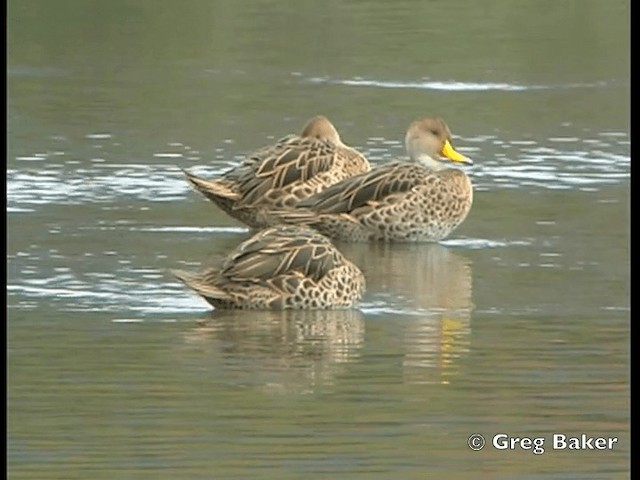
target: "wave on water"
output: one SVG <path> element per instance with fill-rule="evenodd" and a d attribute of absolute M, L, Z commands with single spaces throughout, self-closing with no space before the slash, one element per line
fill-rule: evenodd
<path fill-rule="evenodd" d="M 117 201 L 122 198 L 130 197 L 153 202 L 164 202 L 182 200 L 193 191 L 184 179 L 182 172 L 164 165 L 122 165 L 100 164 L 85 168 L 78 168 L 71 171 L 63 164 L 48 164 L 46 168 L 7 169 L 7 189 L 8 211 L 19 212 L 32 211 L 32 205 L 51 204 L 69 205 L 87 203 L 103 203 Z M 218 170 L 209 169 L 203 176 L 212 177 L 220 175 L 226 168 Z M 194 173 L 201 174 L 201 169 L 193 169 Z"/>
<path fill-rule="evenodd" d="M 156 227 L 128 227 L 128 230 L 132 231 L 153 232 L 164 232 L 187 233 L 245 233 L 249 232 L 249 228 L 241 227 L 214 227 L 178 226 L 158 226 Z"/>
<path fill-rule="evenodd" d="M 440 244 L 449 247 L 453 247 L 471 249 L 500 248 L 518 246 L 530 246 L 533 242 L 530 240 L 523 240 L 503 241 L 486 239 L 464 238 L 454 238 L 442 240 Z"/>
<path fill-rule="evenodd" d="M 56 276 L 38 279 L 23 279 L 18 283 L 7 284 L 8 304 L 11 308 L 22 308 L 17 304 L 12 304 L 12 297 L 19 299 L 28 309 L 36 308 L 40 301 L 50 304 L 57 304 L 56 308 L 61 311 L 111 312 L 128 315 L 133 318 L 143 317 L 150 314 L 170 314 L 195 313 L 210 310 L 207 304 L 200 298 L 190 292 L 177 280 L 169 282 L 158 281 L 158 277 L 163 277 L 166 273 L 159 270 L 152 274 L 146 274 L 137 279 L 120 278 L 114 275 L 110 278 L 96 278 L 94 283 L 66 277 Z M 145 276 L 154 276 L 154 281 L 143 281 Z"/>
<path fill-rule="evenodd" d="M 360 87 L 375 87 L 382 88 L 405 89 L 437 90 L 442 91 L 520 91 L 545 90 L 563 88 L 593 88 L 607 86 L 608 82 L 580 83 L 576 83 L 561 85 L 529 85 L 515 84 L 504 82 L 467 82 L 451 80 L 447 81 L 424 79 L 420 81 L 405 81 L 385 80 L 367 79 L 358 77 L 350 79 L 334 79 L 327 77 L 311 77 L 306 80 L 312 83 L 325 84 L 331 84 Z"/>
<path fill-rule="evenodd" d="M 242 155 L 225 154 L 225 148 L 216 149 L 217 161 L 212 165 L 202 165 L 200 157 L 189 157 L 193 150 L 181 144 L 171 142 L 164 151 L 154 154 L 151 164 L 137 163 L 111 156 L 104 148 L 99 158 L 91 157 L 80 160 L 57 148 L 47 152 L 24 152 L 13 158 L 7 171 L 7 213 L 27 214 L 36 210 L 38 205 L 56 204 L 69 205 L 128 202 L 132 199 L 150 202 L 173 202 L 190 198 L 193 193 L 178 165 L 186 163 L 180 160 L 198 161 L 199 165 L 189 165 L 189 171 L 207 178 L 218 177 L 242 160 Z M 617 131 L 587 132 L 581 135 L 558 135 L 544 139 L 525 138 L 501 139 L 498 134 L 476 136 L 460 139 L 461 152 L 479 161 L 467 169 L 476 189 L 535 187 L 533 188 L 596 190 L 602 185 L 624 182 L 630 177 L 630 144 L 628 132 Z M 374 165 L 381 164 L 391 158 L 404 157 L 404 147 L 401 141 L 372 136 L 361 148 Z M 425 82 L 429 88 L 476 89 L 512 89 L 541 87 L 495 83 Z M 93 132 L 85 136 L 92 141 L 119 141 L 111 133 Z M 385 82 L 355 79 L 347 82 L 358 84 L 386 86 Z M 388 86 L 399 85 L 414 86 L 419 84 L 390 82 Z M 175 153 L 179 146 L 184 152 Z"/>

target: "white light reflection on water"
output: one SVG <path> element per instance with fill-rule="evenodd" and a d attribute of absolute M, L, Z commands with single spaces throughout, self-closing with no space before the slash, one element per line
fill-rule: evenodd
<path fill-rule="evenodd" d="M 514 84 L 506 82 L 474 82 L 450 80 L 440 80 L 424 79 L 420 81 L 381 80 L 356 77 L 349 79 L 335 79 L 328 77 L 311 77 L 304 80 L 313 83 L 326 83 L 359 87 L 370 87 L 404 89 L 440 90 L 445 91 L 512 91 L 517 92 L 535 90 L 566 89 L 567 88 L 596 88 L 608 86 L 611 82 L 575 83 L 560 85 L 530 85 Z M 293 76 L 304 77 L 301 73 L 295 73 Z"/>
<path fill-rule="evenodd" d="M 99 163 L 93 163 L 92 167 L 70 170 L 61 164 L 49 164 L 43 169 L 13 168 L 7 170 L 7 190 L 8 212 L 31 212 L 34 205 L 49 204 L 74 204 L 115 202 L 126 196 L 151 202 L 170 202 L 182 200 L 193 193 L 185 181 L 182 173 L 176 166 L 162 165 L 111 164 L 106 161 Z M 501 188 L 540 187 L 550 189 L 568 189 L 584 186 L 596 188 L 601 185 L 615 184 L 630 178 L 630 156 L 610 150 L 616 146 L 600 143 L 595 150 L 566 148 L 562 149 L 545 146 L 531 146 L 516 140 L 508 145 L 509 151 L 483 159 L 481 150 L 473 155 L 479 157 L 474 167 L 466 169 L 478 189 Z M 384 150 L 369 144 L 363 151 L 370 156 L 374 165 L 403 154 L 400 142 L 387 142 Z M 208 178 L 216 177 L 229 169 L 230 162 L 216 168 L 196 166 L 189 170 Z M 385 155 L 382 151 L 391 148 L 389 144 L 397 145 L 394 154 Z M 464 153 L 470 154 L 463 148 L 459 149 Z"/>

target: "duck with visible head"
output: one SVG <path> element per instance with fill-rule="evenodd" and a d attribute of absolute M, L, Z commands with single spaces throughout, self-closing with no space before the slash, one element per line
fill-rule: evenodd
<path fill-rule="evenodd" d="M 452 162 L 456 162 L 466 164 L 472 164 L 472 161 L 459 153 L 453 148 L 451 139 L 452 135 L 448 126 L 441 118 L 435 117 L 427 117 L 413 122 L 408 129 L 405 138 L 405 147 L 411 160 L 421 164 L 428 168 L 435 170 L 440 170 L 447 167 Z"/>
<path fill-rule="evenodd" d="M 447 124 L 441 118 L 429 117 L 414 122 L 409 126 L 405 138 L 405 146 L 411 161 L 396 161 L 346 179 L 298 203 L 296 210 L 276 212 L 277 216 L 285 223 L 309 225 L 330 238 L 346 241 L 436 242 L 445 238 L 462 223 L 469 213 L 473 199 L 473 189 L 469 177 L 460 169 L 449 167 L 453 164 L 472 164 L 471 160 L 456 151 L 452 145 L 451 132 Z"/>
<path fill-rule="evenodd" d="M 318 115 L 308 121 L 299 135 L 288 135 L 272 145 L 264 147 L 250 155 L 239 165 L 214 180 L 203 179 L 185 171 L 188 182 L 198 191 L 231 216 L 253 228 L 262 228 L 278 222 L 271 219 L 270 210 L 290 209 L 300 201 L 344 179 L 370 170 L 369 162 L 361 153 L 343 143 L 334 125 L 324 116 Z"/>

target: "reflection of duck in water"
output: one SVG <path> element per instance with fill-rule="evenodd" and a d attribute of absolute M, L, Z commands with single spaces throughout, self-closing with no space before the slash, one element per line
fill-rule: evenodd
<path fill-rule="evenodd" d="M 471 312 L 473 308 L 471 264 L 470 260 L 439 244 L 377 244 L 357 245 L 341 245 L 342 251 L 362 267 L 367 279 L 370 295 L 367 303 L 382 304 L 381 310 L 404 311 L 411 315 L 402 325 L 405 353 L 403 363 L 404 373 L 417 382 L 448 382 L 455 371 L 456 360 L 469 349 L 469 341 Z M 376 258 L 375 262 L 366 259 Z"/>
<path fill-rule="evenodd" d="M 237 384 L 262 384 L 270 390 L 305 392 L 322 385 L 331 384 L 335 375 L 342 369 L 344 364 L 357 358 L 364 339 L 364 316 L 359 310 L 311 310 L 265 311 L 246 312 L 230 310 L 213 312 L 211 318 L 185 335 L 189 344 L 206 345 L 213 348 L 216 355 L 226 371 L 237 378 Z"/>

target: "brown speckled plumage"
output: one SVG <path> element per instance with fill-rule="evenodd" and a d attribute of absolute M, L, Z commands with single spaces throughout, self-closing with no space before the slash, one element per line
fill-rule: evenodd
<path fill-rule="evenodd" d="M 370 165 L 364 156 L 354 149 L 343 144 L 336 129 L 326 117 L 317 116 L 308 121 L 300 135 L 290 135 L 283 138 L 274 145 L 265 147 L 252 154 L 240 164 L 217 179 L 206 180 L 185 171 L 187 179 L 192 186 L 207 198 L 215 203 L 228 214 L 253 228 L 262 228 L 278 222 L 269 215 L 271 210 L 289 209 L 302 200 L 344 179 L 370 170 Z"/>
<path fill-rule="evenodd" d="M 220 268 L 209 269 L 199 273 L 193 273 L 175 270 L 174 275 L 201 296 L 214 307 L 222 309 L 315 309 L 352 308 L 361 299 L 365 289 L 365 279 L 360 269 L 342 255 L 326 237 L 309 228 L 281 225 L 261 231 L 241 244 L 226 257 Z"/>
<path fill-rule="evenodd" d="M 469 178 L 462 170 L 445 168 L 444 161 L 467 163 L 472 162 L 454 150 L 451 144 L 451 133 L 445 122 L 438 118 L 425 118 L 411 124 L 406 134 L 406 148 L 413 162 L 393 162 L 344 180 L 300 202 L 295 210 L 275 212 L 286 223 L 305 224 L 332 238 L 347 241 L 384 241 L 403 242 L 438 241 L 446 237 L 463 222 L 470 210 L 473 199 L 473 189 Z"/>

